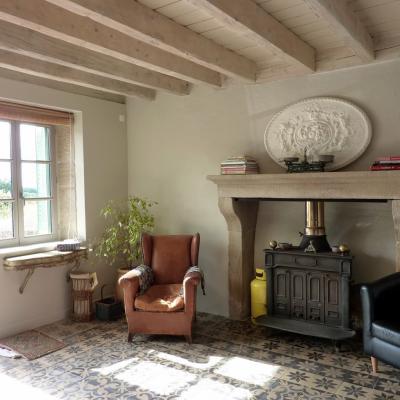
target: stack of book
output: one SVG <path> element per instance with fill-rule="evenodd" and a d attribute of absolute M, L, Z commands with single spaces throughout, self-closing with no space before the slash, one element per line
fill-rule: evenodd
<path fill-rule="evenodd" d="M 226 160 L 221 163 L 221 174 L 258 174 L 258 165 L 256 161 L 252 157 L 246 156 L 241 156 L 239 157 L 232 157 Z"/>
<path fill-rule="evenodd" d="M 400 156 L 387 156 L 383 157 L 378 157 L 374 162 L 370 168 L 371 171 L 393 170 L 400 170 Z"/>

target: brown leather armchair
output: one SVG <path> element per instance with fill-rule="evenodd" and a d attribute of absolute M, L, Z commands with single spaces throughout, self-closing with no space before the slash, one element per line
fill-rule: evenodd
<path fill-rule="evenodd" d="M 153 236 L 143 233 L 142 240 L 143 262 L 152 268 L 154 276 L 154 284 L 144 293 L 139 295 L 139 278 L 136 270 L 131 270 L 120 278 L 119 282 L 123 289 L 125 310 L 128 326 L 128 342 L 132 341 L 132 337 L 136 333 L 183 335 L 190 344 L 192 340 L 192 323 L 195 318 L 196 300 L 196 292 L 197 286 L 201 281 L 201 274 L 197 272 L 192 272 L 185 276 L 188 269 L 192 266 L 197 266 L 200 240 L 200 234 L 192 235 L 171 235 Z M 183 296 L 180 292 L 183 286 Z"/>

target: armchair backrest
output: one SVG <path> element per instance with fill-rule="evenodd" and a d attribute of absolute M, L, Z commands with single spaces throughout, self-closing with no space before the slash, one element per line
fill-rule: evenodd
<path fill-rule="evenodd" d="M 200 240 L 200 236 L 198 233 L 194 235 L 160 235 L 154 236 L 143 233 L 142 240 L 142 247 L 144 264 L 150 266 L 154 271 L 155 284 L 159 284 L 182 283 L 185 273 L 189 267 L 197 265 L 198 261 L 198 255 Z"/>

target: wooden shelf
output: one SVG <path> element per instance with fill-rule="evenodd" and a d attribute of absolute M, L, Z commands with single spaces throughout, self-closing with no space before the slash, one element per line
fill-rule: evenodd
<path fill-rule="evenodd" d="M 344 172 L 291 173 L 279 174 L 224 175 L 211 175 L 206 178 L 218 185 L 219 196 L 224 197 L 253 199 L 292 199 L 355 200 L 360 201 L 389 200 L 400 199 L 400 171 L 348 171 Z"/>
<path fill-rule="evenodd" d="M 88 255 L 88 249 L 82 246 L 80 249 L 73 251 L 69 251 L 63 252 L 56 250 L 11 257 L 4 259 L 3 264 L 4 269 L 8 271 L 21 271 L 26 270 L 28 271 L 23 282 L 18 290 L 22 294 L 29 280 L 37 268 L 48 268 L 64 266 L 70 264 L 74 264 L 70 271 L 67 273 L 67 279 L 69 279 L 69 273 L 78 268 L 82 259 L 87 259 Z"/>

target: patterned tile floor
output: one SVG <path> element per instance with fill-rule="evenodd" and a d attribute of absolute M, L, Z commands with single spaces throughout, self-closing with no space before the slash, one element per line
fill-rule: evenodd
<path fill-rule="evenodd" d="M 160 399 L 221 400 L 266 399 L 400 399 L 400 371 L 380 363 L 380 373 L 375 376 L 370 373 L 369 358 L 362 355 L 360 345 L 357 341 L 345 343 L 340 353 L 335 353 L 332 344 L 327 341 L 278 332 L 272 332 L 247 322 L 240 322 L 206 314 L 199 314 L 195 329 L 194 344 L 188 345 L 182 338 L 159 336 L 136 336 L 133 343 L 126 343 L 126 325 L 123 321 L 82 325 L 70 323 L 57 323 L 41 328 L 49 335 L 63 339 L 69 344 L 64 349 L 33 361 L 0 358 L 0 400 L 30 399 L 35 400 L 72 399 L 76 400 L 95 399 L 141 400 Z"/>

